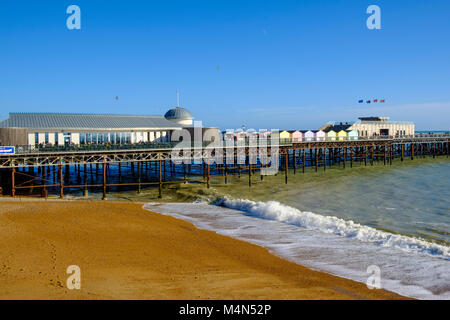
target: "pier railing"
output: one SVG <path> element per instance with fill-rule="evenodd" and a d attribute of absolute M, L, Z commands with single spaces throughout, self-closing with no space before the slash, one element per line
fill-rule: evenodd
<path fill-rule="evenodd" d="M 113 151 L 153 150 L 172 149 L 176 147 L 180 142 L 153 142 L 151 143 L 123 144 L 111 144 L 107 143 L 101 144 L 87 144 L 59 146 L 49 145 L 21 145 L 15 146 L 15 154 L 57 153 L 75 153 L 90 152 Z M 408 141 L 432 141 L 438 139 L 450 139 L 450 133 L 421 133 L 413 135 L 398 136 L 344 137 L 305 137 L 301 139 L 279 139 L 274 142 L 269 138 L 265 140 L 263 145 L 272 146 L 270 145 L 281 146 L 288 146 L 294 144 L 326 142 L 346 142 L 385 141 L 391 141 L 395 143 L 402 143 Z M 233 147 L 246 147 L 259 145 L 259 140 L 250 141 L 249 139 L 244 139 L 233 141 Z M 205 148 L 211 145 L 212 141 L 205 141 L 200 144 L 194 142 L 190 143 L 192 148 L 199 147 Z M 228 141 L 223 141 L 225 147 Z M 8 156 L 5 154 L 0 154 L 0 156 Z"/>

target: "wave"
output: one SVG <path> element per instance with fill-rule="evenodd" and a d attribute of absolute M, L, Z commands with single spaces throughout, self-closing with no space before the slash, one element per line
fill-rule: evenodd
<path fill-rule="evenodd" d="M 363 242 L 369 242 L 384 247 L 396 248 L 408 252 L 424 254 L 446 260 L 450 260 L 450 248 L 446 246 L 437 244 L 421 239 L 382 231 L 347 220 L 331 216 L 325 216 L 300 210 L 280 203 L 276 201 L 259 202 L 243 199 L 231 199 L 224 197 L 212 203 L 214 204 L 241 211 L 249 216 L 282 222 L 288 224 L 349 238 L 356 239 Z"/>

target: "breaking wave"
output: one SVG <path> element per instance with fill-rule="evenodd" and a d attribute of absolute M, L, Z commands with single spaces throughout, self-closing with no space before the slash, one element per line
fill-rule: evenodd
<path fill-rule="evenodd" d="M 446 246 L 433 243 L 417 238 L 402 235 L 394 234 L 356 223 L 350 220 L 349 221 L 331 216 L 325 216 L 300 210 L 280 203 L 276 201 L 258 202 L 242 199 L 231 199 L 224 197 L 214 202 L 213 204 L 241 211 L 248 216 L 278 221 L 284 223 L 340 236 L 360 240 L 358 241 L 369 242 L 384 247 L 396 248 L 408 252 L 424 254 L 446 260 L 450 260 L 450 248 Z"/>

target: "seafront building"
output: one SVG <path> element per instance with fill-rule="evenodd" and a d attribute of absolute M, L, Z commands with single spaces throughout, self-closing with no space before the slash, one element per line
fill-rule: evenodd
<path fill-rule="evenodd" d="M 93 114 L 57 113 L 10 113 L 8 118 L 0 123 L 0 145 L 52 145 L 57 146 L 99 144 L 127 144 L 161 142 L 169 142 L 173 133 L 184 128 L 191 130 L 194 118 L 188 110 L 180 107 L 171 108 L 164 116 Z"/>
<path fill-rule="evenodd" d="M 342 138 L 344 134 L 341 131 L 349 132 L 356 131 L 358 137 L 365 138 L 369 138 L 379 136 L 392 136 L 396 137 L 413 136 L 415 132 L 415 127 L 413 122 L 407 121 L 395 121 L 389 120 L 389 117 L 381 117 L 378 116 L 374 117 L 360 117 L 358 121 L 354 122 L 342 122 L 330 121 L 319 129 L 326 132 L 333 131 L 337 133 L 341 132 L 341 136 L 337 138 Z M 352 132 L 351 136 L 353 140 L 356 134 Z"/>

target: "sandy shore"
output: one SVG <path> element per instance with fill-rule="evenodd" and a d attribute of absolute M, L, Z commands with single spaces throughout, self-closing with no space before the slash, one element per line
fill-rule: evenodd
<path fill-rule="evenodd" d="M 363 284 L 311 270 L 272 255 L 264 248 L 196 228 L 191 224 L 174 218 L 143 210 L 141 203 L 87 201 L 0 201 L 0 299 L 401 299 L 398 295 L 382 290 L 370 290 Z M 67 277 L 66 270 L 69 265 L 78 265 L 81 269 L 81 290 L 68 290 L 66 286 Z"/>

